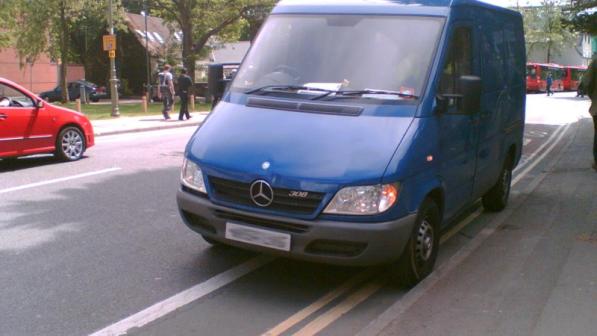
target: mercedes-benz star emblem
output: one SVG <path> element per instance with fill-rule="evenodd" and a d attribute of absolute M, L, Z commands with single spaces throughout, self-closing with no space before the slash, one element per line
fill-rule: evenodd
<path fill-rule="evenodd" d="M 251 198 L 255 204 L 261 207 L 267 207 L 273 203 L 274 197 L 274 193 L 272 188 L 266 181 L 260 180 L 256 180 L 258 181 L 253 182 L 250 188 L 250 194 Z"/>

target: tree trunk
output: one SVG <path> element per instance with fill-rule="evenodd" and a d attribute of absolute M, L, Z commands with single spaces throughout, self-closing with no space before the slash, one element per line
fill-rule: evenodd
<path fill-rule="evenodd" d="M 190 20 L 184 20 L 181 28 L 183 36 L 182 51 L 183 64 L 187 71 L 188 75 L 192 78 L 193 82 L 195 81 L 195 63 L 196 59 L 195 54 L 193 48 L 193 35 L 192 37 L 193 26 Z"/>
<path fill-rule="evenodd" d="M 69 101 L 69 94 L 67 84 L 68 45 L 68 28 L 66 14 L 66 5 L 64 0 L 60 2 L 60 56 L 61 60 L 60 65 L 60 76 L 61 98 L 62 103 L 65 103 Z"/>

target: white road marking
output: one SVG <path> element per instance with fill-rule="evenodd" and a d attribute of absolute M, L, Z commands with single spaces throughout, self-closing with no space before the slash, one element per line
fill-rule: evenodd
<path fill-rule="evenodd" d="M 113 336 L 126 334 L 129 329 L 142 327 L 156 320 L 229 284 L 276 259 L 268 256 L 259 256 L 220 274 L 204 282 L 153 305 L 148 308 L 94 333 L 89 336 Z M 442 272 L 434 271 L 421 285 L 428 284 L 409 301 L 413 303 L 420 297 L 425 290 L 429 288 L 451 269 L 462 262 L 473 250 L 490 236 L 501 223 L 496 219 L 488 228 L 483 229 L 475 240 L 468 244 L 467 248 L 455 255 L 446 266 L 442 268 Z M 330 319 L 325 313 L 326 320 L 323 327 L 317 329 L 321 330 L 342 315 L 353 308 L 380 288 L 380 284 L 371 282 L 364 286 L 369 289 L 365 293 L 357 292 L 358 296 L 358 302 L 342 307 L 341 314 L 336 314 L 336 310 Z M 516 184 L 549 154 L 561 140 L 570 126 L 569 123 L 549 148 L 517 176 L 512 185 Z M 528 158 L 532 158 L 551 142 L 563 127 L 562 125 L 542 146 Z M 483 213 L 478 210 L 464 220 L 465 225 L 457 225 L 461 229 L 466 226 Z M 511 209 L 499 215 L 498 219 L 513 211 Z M 455 231 L 443 240 L 443 242 L 447 241 Z M 364 334 L 368 335 L 370 330 L 366 328 Z M 309 315 L 314 312 L 309 311 Z"/>
<path fill-rule="evenodd" d="M 117 171 L 123 169 L 116 167 L 92 172 L 69 176 L 67 177 L 54 179 L 41 182 L 33 183 L 5 189 L 0 189 L 0 194 L 3 194 L 27 189 L 59 183 L 67 181 L 74 180 L 97 175 L 105 174 Z"/>
<path fill-rule="evenodd" d="M 153 305 L 139 312 L 105 328 L 95 332 L 89 336 L 114 336 L 126 334 L 127 331 L 133 328 L 140 328 L 182 307 L 207 295 L 227 285 L 252 272 L 273 261 L 276 258 L 269 256 L 261 255 L 232 268 L 186 290 Z"/>
<path fill-rule="evenodd" d="M 431 273 L 428 277 L 407 293 L 358 333 L 357 336 L 367 336 L 378 335 L 393 322 L 399 319 L 404 312 L 411 307 L 424 295 L 457 266 L 464 262 L 469 256 L 497 231 L 497 230 L 524 202 L 545 177 L 547 173 L 543 172 L 533 179 L 523 193 L 523 197 L 518 199 L 515 205 L 508 207 L 489 223 L 474 239 L 470 241 L 446 262 Z M 539 157 L 526 169 L 519 175 L 513 185 L 522 179 L 529 171 L 546 157 L 555 147 L 561 140 L 570 125 L 566 126 L 566 130 L 561 133 L 556 142 Z M 552 162 L 549 167 L 553 166 L 559 159 L 558 155 Z"/>
<path fill-rule="evenodd" d="M 522 169 L 533 160 L 536 155 L 537 155 L 556 138 L 566 125 L 562 125 L 557 128 L 547 140 L 535 151 L 521 164 L 513 171 L 515 172 L 519 171 Z"/>
<path fill-rule="evenodd" d="M 515 185 L 523 178 L 536 166 L 557 146 L 567 132 L 571 125 L 572 124 L 568 124 L 551 145 L 548 149 L 543 152 L 536 160 L 531 163 L 525 168 L 523 169 L 521 173 L 517 175 L 512 182 L 513 187 Z M 539 153 L 538 149 L 535 153 Z"/>
<path fill-rule="evenodd" d="M 310 335 L 318 333 L 373 294 L 380 288 L 376 286 L 376 290 L 367 291 L 366 294 L 358 295 L 359 301 L 355 303 L 348 299 L 337 305 L 321 315 L 294 335 Z M 500 224 L 495 226 L 491 225 L 483 229 L 475 240 L 471 242 L 457 254 L 461 258 L 451 258 L 447 265 L 442 265 L 428 277 L 430 278 L 434 277 L 438 279 L 465 259 L 474 249 L 469 246 L 477 247 L 491 235 L 492 235 Z M 533 158 L 542 151 L 544 147 L 553 142 L 551 146 L 525 169 L 512 182 L 513 187 L 523 178 L 552 151 L 561 140 L 570 126 L 570 124 L 565 127 L 563 126 L 559 127 L 545 143 L 532 154 L 529 158 Z M 442 245 L 484 213 L 482 207 L 471 214 L 443 235 L 440 240 L 440 245 Z M 430 281 L 423 281 L 419 287 L 425 288 L 419 290 L 421 294 L 413 295 L 407 298 L 407 302 L 413 302 L 403 306 L 411 306 L 431 285 L 423 285 Z M 309 315 L 299 313 L 303 321 Z M 375 283 L 372 281 L 363 286 L 375 286 Z M 293 325 L 298 323 L 302 320 L 293 321 Z M 430 282 L 434 284 L 439 280 L 435 280 Z M 272 335 L 277 335 L 281 333 L 272 333 Z M 365 332 L 364 334 L 368 335 L 373 334 Z M 335 293 L 336 289 L 329 293 Z M 315 311 L 310 311 L 310 315 Z M 323 307 L 317 307 L 318 310 Z"/>

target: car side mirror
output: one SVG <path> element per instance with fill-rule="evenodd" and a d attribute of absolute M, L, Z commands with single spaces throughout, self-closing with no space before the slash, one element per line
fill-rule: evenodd
<path fill-rule="evenodd" d="M 37 108 L 40 109 L 44 107 L 45 105 L 43 100 L 37 100 L 36 105 Z"/>
<path fill-rule="evenodd" d="M 482 87 L 481 78 L 477 76 L 461 76 L 459 79 L 460 92 L 462 96 L 462 99 L 460 107 L 460 111 L 464 114 L 474 114 L 479 112 L 481 108 L 481 97 Z"/>

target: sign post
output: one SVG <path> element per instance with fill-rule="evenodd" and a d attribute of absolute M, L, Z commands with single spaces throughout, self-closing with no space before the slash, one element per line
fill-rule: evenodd
<path fill-rule="evenodd" d="M 117 89 L 118 80 L 116 74 L 115 62 L 116 52 L 116 37 L 114 33 L 113 16 L 113 4 L 111 0 L 109 2 L 109 35 L 103 35 L 103 49 L 109 53 L 108 55 L 110 60 L 110 89 L 112 106 L 112 110 L 111 117 L 119 117 L 120 115 L 118 104 L 118 87 Z"/>

